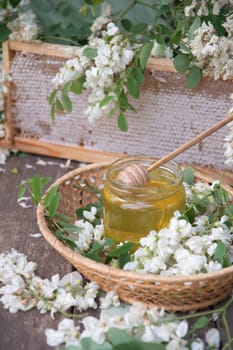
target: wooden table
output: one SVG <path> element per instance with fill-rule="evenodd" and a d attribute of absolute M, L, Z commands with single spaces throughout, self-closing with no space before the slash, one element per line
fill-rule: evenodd
<path fill-rule="evenodd" d="M 30 208 L 24 209 L 17 204 L 17 187 L 21 182 L 21 180 L 31 177 L 37 173 L 43 176 L 50 176 L 53 181 L 71 169 L 63 169 L 58 165 L 49 165 L 45 166 L 37 165 L 38 156 L 30 155 L 26 155 L 25 157 L 13 155 L 8 160 L 5 166 L 1 166 L 5 169 L 5 173 L 0 173 L 0 253 L 14 248 L 18 251 L 27 255 L 29 261 L 35 261 L 38 265 L 37 274 L 43 278 L 49 278 L 54 274 L 59 273 L 60 276 L 72 270 L 72 266 L 51 247 L 43 238 L 33 238 L 31 234 L 39 232 L 36 220 L 35 208 Z M 46 339 L 44 334 L 45 328 L 56 328 L 58 323 L 63 318 L 56 315 L 55 320 L 52 320 L 49 314 L 41 315 L 36 309 L 25 313 L 20 311 L 16 314 L 11 314 L 0 305 L 0 350 L 46 350 L 51 348 L 46 345 Z M 232 337 L 233 335 L 233 305 L 228 314 L 229 321 L 232 326 Z M 65 161 L 43 157 L 39 157 L 43 159 L 65 164 Z M 217 322 L 217 326 L 220 330 L 223 341 L 226 335 L 222 332 L 222 324 Z M 35 168 L 27 168 L 26 164 L 33 165 Z M 72 166 L 77 167 L 78 163 L 73 161 Z M 14 173 L 14 169 L 18 170 L 17 174 Z"/>

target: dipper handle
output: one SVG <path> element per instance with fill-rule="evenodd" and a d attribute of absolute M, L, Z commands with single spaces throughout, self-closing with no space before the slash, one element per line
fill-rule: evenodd
<path fill-rule="evenodd" d="M 226 125 L 228 123 L 232 121 L 233 121 L 233 114 L 231 114 L 231 115 L 220 121 L 211 127 L 206 130 L 202 132 L 198 135 L 191 139 L 187 142 L 158 160 L 149 167 L 147 169 L 148 172 L 150 172 L 159 166 L 174 158 L 194 145 L 198 143 L 202 140 L 215 132 L 219 129 Z"/>

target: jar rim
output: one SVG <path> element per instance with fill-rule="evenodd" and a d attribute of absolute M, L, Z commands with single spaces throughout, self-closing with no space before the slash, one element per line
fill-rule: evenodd
<path fill-rule="evenodd" d="M 157 158 L 148 156 L 140 155 L 135 156 L 126 156 L 118 159 L 111 163 L 107 170 L 106 175 L 107 180 L 111 182 L 113 186 L 120 190 L 125 191 L 129 191 L 131 190 L 138 193 L 143 193 L 146 187 L 144 185 L 140 186 L 136 186 L 128 185 L 116 180 L 116 179 L 113 175 L 121 171 L 127 166 L 133 163 L 136 164 L 142 164 L 147 167 L 149 166 L 157 160 Z M 183 176 L 182 175 L 182 169 L 175 161 L 171 160 L 158 167 L 158 169 L 162 169 L 172 173 L 175 177 L 174 187 L 178 186 L 182 181 Z"/>

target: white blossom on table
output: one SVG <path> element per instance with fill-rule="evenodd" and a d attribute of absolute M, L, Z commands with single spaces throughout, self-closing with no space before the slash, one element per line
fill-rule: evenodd
<path fill-rule="evenodd" d="M 9 310 L 12 314 L 20 311 L 26 311 L 32 308 L 37 308 L 42 314 L 50 311 L 52 318 L 56 312 L 66 313 L 72 306 L 80 311 L 86 310 L 90 307 L 97 308 L 96 299 L 99 292 L 99 288 L 97 284 L 93 282 L 84 283 L 82 276 L 76 271 L 66 274 L 61 278 L 58 273 L 54 275 L 49 279 L 43 279 L 35 274 L 37 265 L 33 262 L 29 262 L 24 254 L 17 252 L 14 248 L 10 252 L 0 254 L 0 299 L 4 308 Z"/>

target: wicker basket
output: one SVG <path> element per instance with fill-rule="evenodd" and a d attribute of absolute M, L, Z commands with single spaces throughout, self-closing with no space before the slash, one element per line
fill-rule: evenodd
<path fill-rule="evenodd" d="M 38 224 L 41 231 L 46 240 L 77 269 L 87 278 L 98 283 L 101 288 L 106 291 L 113 290 L 117 293 L 122 300 L 128 303 L 132 303 L 138 301 L 151 305 L 155 305 L 168 311 L 185 311 L 206 308 L 219 302 L 231 293 L 233 286 L 233 266 L 224 269 L 218 272 L 194 275 L 187 277 L 166 277 L 158 275 L 148 274 L 143 274 L 116 269 L 94 261 L 82 256 L 68 247 L 58 240 L 48 226 L 44 216 L 44 208 L 39 204 L 37 211 Z M 53 185 L 59 185 L 59 190 L 61 194 L 61 199 L 59 211 L 63 214 L 76 218 L 75 212 L 77 208 L 96 201 L 95 195 L 79 189 L 74 184 L 85 187 L 84 179 L 96 186 L 104 183 L 105 171 L 108 163 L 104 162 L 90 165 L 70 172 L 56 181 Z M 196 173 L 196 180 L 211 182 L 215 180 L 209 176 L 207 172 L 199 169 Z M 229 186 L 224 187 L 233 195 L 233 189 Z"/>

